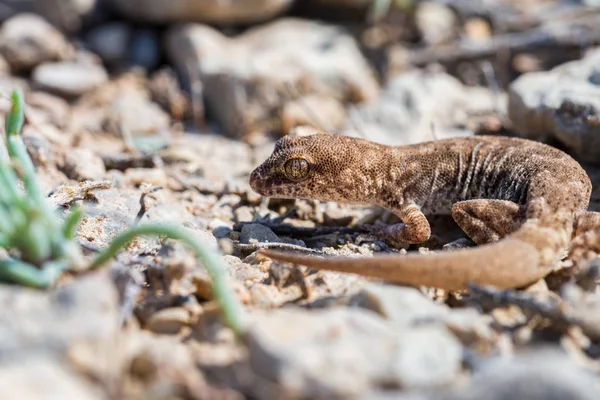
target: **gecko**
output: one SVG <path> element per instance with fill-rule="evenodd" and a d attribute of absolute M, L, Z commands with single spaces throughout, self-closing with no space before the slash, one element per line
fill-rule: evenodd
<path fill-rule="evenodd" d="M 430 238 L 431 230 L 427 216 L 438 214 L 449 214 L 474 244 L 465 248 L 422 254 L 411 252 L 404 254 L 377 254 L 365 257 L 319 257 L 265 249 L 258 251 L 270 259 L 306 266 L 313 269 L 352 273 L 402 285 L 434 287 L 451 291 L 466 289 L 469 283 L 506 288 L 524 288 L 543 278 L 557 266 L 572 240 L 595 231 L 600 225 L 600 213 L 587 211 L 592 187 L 589 177 L 576 160 L 555 147 L 531 140 L 504 136 L 480 136 L 458 137 L 406 145 L 390 146 L 362 139 L 318 131 L 309 135 L 290 134 L 278 140 L 271 155 L 250 174 L 249 183 L 253 190 L 263 196 L 270 197 L 340 202 L 354 204 L 380 206 L 393 212 L 403 222 L 378 228 L 373 232 L 378 238 L 393 245 L 400 243 L 419 244 Z"/>

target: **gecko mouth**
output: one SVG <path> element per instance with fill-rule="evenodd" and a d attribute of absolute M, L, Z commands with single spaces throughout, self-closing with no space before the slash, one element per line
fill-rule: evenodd
<path fill-rule="evenodd" d="M 254 191 L 263 196 L 275 196 L 282 195 L 278 189 L 283 189 L 284 182 L 281 180 L 271 178 L 267 178 L 260 174 L 260 168 L 255 169 L 250 176 L 249 183 L 250 186 Z"/>

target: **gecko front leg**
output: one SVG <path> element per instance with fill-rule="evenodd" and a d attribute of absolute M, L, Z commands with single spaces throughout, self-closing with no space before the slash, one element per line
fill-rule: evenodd
<path fill-rule="evenodd" d="M 417 205 L 410 205 L 394 212 L 396 215 L 402 219 L 403 223 L 401 223 L 374 228 L 371 232 L 376 238 L 386 243 L 398 248 L 405 247 L 406 244 L 417 244 L 422 243 L 429 239 L 431 234 L 431 230 L 429 222 Z"/>

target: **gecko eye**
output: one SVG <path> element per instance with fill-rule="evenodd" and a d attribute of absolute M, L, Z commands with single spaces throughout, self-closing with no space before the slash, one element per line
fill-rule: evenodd
<path fill-rule="evenodd" d="M 283 167 L 285 175 L 289 179 L 298 181 L 304 179 L 308 176 L 310 169 L 309 163 L 306 159 L 300 158 L 291 158 L 285 162 Z"/>

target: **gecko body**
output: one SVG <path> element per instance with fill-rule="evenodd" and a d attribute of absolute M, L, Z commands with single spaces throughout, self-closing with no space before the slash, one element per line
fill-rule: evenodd
<path fill-rule="evenodd" d="M 598 224 L 598 214 L 587 212 L 591 191 L 591 182 L 582 167 L 567 154 L 553 147 L 529 140 L 505 137 L 478 136 L 448 139 L 403 146 L 387 146 L 361 139 L 317 132 L 307 136 L 286 136 L 278 141 L 271 156 L 252 172 L 250 186 L 261 195 L 284 198 L 297 198 L 381 206 L 397 214 L 404 223 L 384 227 L 374 233 L 389 243 L 422 243 L 430 237 L 431 231 L 426 215 L 449 213 L 461 228 L 478 246 L 454 251 L 444 251 L 433 254 L 377 255 L 370 257 L 317 257 L 267 250 L 260 252 L 273 259 L 320 269 L 359 274 L 402 284 L 431 286 L 451 290 L 464 289 L 469 282 L 507 288 L 522 287 L 541 279 L 556 266 L 574 236 Z"/>

